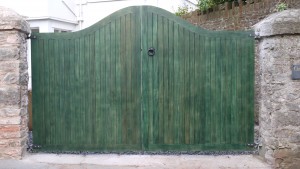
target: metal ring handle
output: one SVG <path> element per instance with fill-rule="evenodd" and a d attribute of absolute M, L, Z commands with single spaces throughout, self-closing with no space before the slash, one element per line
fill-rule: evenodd
<path fill-rule="evenodd" d="M 155 48 L 151 47 L 148 49 L 148 56 L 154 56 L 155 54 Z"/>

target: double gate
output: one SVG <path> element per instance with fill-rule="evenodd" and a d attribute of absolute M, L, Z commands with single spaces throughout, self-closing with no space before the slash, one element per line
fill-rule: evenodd
<path fill-rule="evenodd" d="M 94 25 L 84 30 L 72 33 L 46 33 L 34 34 L 37 38 L 32 40 L 33 102 L 33 140 L 35 145 L 39 145 L 41 149 L 56 151 L 189 151 L 212 150 L 246 149 L 248 144 L 253 142 L 254 128 L 253 124 L 254 108 L 254 41 L 249 32 L 208 31 L 194 26 L 168 12 L 158 8 L 147 6 L 125 8 L 111 15 Z"/>

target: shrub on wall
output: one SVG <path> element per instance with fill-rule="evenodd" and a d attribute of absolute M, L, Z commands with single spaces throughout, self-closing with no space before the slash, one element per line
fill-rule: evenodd
<path fill-rule="evenodd" d="M 219 4 L 222 4 L 226 2 L 238 2 L 238 0 L 198 0 L 198 4 L 197 5 L 200 11 L 206 11 L 215 6 Z M 245 2 L 248 0 L 241 0 Z"/>

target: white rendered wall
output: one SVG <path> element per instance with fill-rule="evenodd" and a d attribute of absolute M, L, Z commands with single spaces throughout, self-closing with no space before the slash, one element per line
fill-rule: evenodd
<path fill-rule="evenodd" d="M 184 4 L 190 5 L 185 0 L 123 0 L 119 1 L 99 0 L 72 0 L 76 3 L 76 7 L 77 15 L 78 16 L 83 20 L 82 25 L 82 29 L 83 29 L 92 25 L 109 15 L 123 8 L 130 6 L 149 5 L 159 7 L 173 13 L 179 8 L 177 7 L 184 6 Z M 82 7 L 82 12 L 80 12 L 80 4 Z M 80 30 L 80 25 L 78 25 L 77 30 Z M 189 5 L 191 6 L 189 7 L 195 8 L 195 6 Z M 193 2 L 197 0 L 191 0 Z"/>
<path fill-rule="evenodd" d="M 53 20 L 59 20 L 63 22 L 70 23 L 68 24 L 60 24 L 60 29 L 67 29 L 71 28 L 74 30 L 74 26 L 76 26 L 77 24 L 77 17 L 75 12 L 73 13 L 64 2 L 63 0 L 0 0 L 0 6 L 4 6 L 10 8 L 14 10 L 18 13 L 24 16 L 29 23 L 31 28 L 35 28 L 39 27 L 40 28 L 40 32 L 53 32 L 51 25 L 48 23 L 46 23 L 46 21 Z M 69 24 L 75 25 L 72 27 L 70 27 Z M 65 27 L 62 27 L 66 25 L 68 25 L 69 26 Z M 75 2 L 74 5 L 75 7 Z"/>

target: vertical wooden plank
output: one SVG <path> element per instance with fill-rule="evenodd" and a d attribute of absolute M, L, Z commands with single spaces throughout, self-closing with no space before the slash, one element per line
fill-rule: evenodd
<path fill-rule="evenodd" d="M 164 144 L 168 143 L 169 131 L 168 132 L 169 116 L 169 109 L 168 111 L 169 97 L 168 99 L 169 91 L 168 87 L 169 79 L 169 62 L 168 43 L 169 43 L 168 38 L 168 19 L 165 17 L 163 17 L 163 47 L 164 45 L 163 52 L 163 71 L 162 73 L 163 79 L 164 80 L 159 82 L 162 83 L 162 88 L 163 94 L 162 98 L 163 102 L 162 114 L 163 120 L 163 134 L 164 132 L 163 138 L 163 142 Z"/>
<path fill-rule="evenodd" d="M 216 50 L 219 50 L 217 49 L 216 48 L 216 38 L 211 38 L 210 45 L 210 58 L 211 56 L 210 63 L 210 84 L 210 107 L 210 118 L 211 116 L 210 125 L 211 130 L 210 138 L 211 136 L 210 140 L 211 144 L 215 144 L 216 140 L 216 116 L 217 112 L 216 105 L 216 89 L 217 91 L 216 82 Z"/>
<path fill-rule="evenodd" d="M 106 110 L 105 114 L 106 124 L 106 148 L 110 147 L 112 142 L 112 132 L 113 124 L 111 100 L 112 95 L 111 94 L 112 90 L 110 81 L 112 80 L 111 73 L 111 29 L 111 22 L 105 26 L 105 110 Z"/>
<path fill-rule="evenodd" d="M 174 101 L 174 106 L 173 104 L 174 110 L 174 136 L 173 138 L 174 144 L 179 144 L 179 128 L 180 130 L 179 122 L 180 118 L 179 103 L 180 103 L 179 101 L 180 93 L 179 95 L 180 84 L 178 83 L 179 79 L 179 75 L 180 73 L 179 69 L 180 65 L 179 58 L 181 57 L 179 54 L 179 48 L 180 44 L 179 35 L 179 26 L 177 23 L 173 23 L 174 25 L 174 45 L 173 49 L 174 55 L 173 67 L 174 75 L 173 83 Z"/>
<path fill-rule="evenodd" d="M 221 87 L 222 69 L 222 59 L 223 53 L 221 47 L 221 38 L 217 37 L 219 38 L 214 39 L 216 40 L 216 44 L 215 50 L 216 48 L 215 66 L 215 76 L 216 82 L 215 95 L 215 103 L 214 105 L 216 110 L 215 119 L 215 129 L 216 133 L 215 134 L 216 138 L 215 143 L 217 144 L 221 144 L 221 134 L 222 128 L 220 124 L 223 119 L 221 118 L 222 116 L 221 101 L 222 97 L 221 92 L 222 85 Z"/>
<path fill-rule="evenodd" d="M 110 111 L 112 115 L 112 131 L 111 135 L 112 139 L 111 142 L 112 146 L 115 146 L 117 142 L 116 138 L 117 138 L 117 96 L 117 92 L 116 94 L 117 89 L 116 84 L 116 42 L 116 22 L 114 19 L 111 23 L 111 28 L 110 26 L 111 31 L 111 35 L 110 52 L 111 59 L 110 64 L 111 72 L 110 77 L 110 81 L 111 91 L 110 89 L 111 97 L 111 109 Z"/>
<path fill-rule="evenodd" d="M 63 70 L 64 74 L 64 87 L 65 93 L 63 98 L 64 102 L 63 116 L 64 120 L 64 126 L 62 127 L 65 127 L 64 138 L 64 143 L 67 144 L 71 142 L 71 120 L 71 115 L 70 110 L 71 104 L 70 100 L 71 96 L 70 85 L 71 84 L 70 79 L 71 70 L 70 63 L 70 39 L 64 39 L 64 66 Z"/>
<path fill-rule="evenodd" d="M 127 128 L 127 140 L 130 145 L 134 144 L 133 143 L 133 120 L 132 122 L 133 114 L 133 108 L 131 102 L 133 101 L 132 98 L 132 72 L 132 60 L 131 51 L 132 47 L 131 36 L 131 14 L 127 14 L 126 17 L 126 27 L 125 25 L 126 31 L 125 29 L 126 35 L 126 59 L 127 75 L 127 86 L 126 90 L 127 93 L 126 104 L 128 116 L 126 117 L 128 121 Z"/>
<path fill-rule="evenodd" d="M 104 150 L 106 147 L 106 132 L 107 128 L 106 121 L 106 112 L 107 114 L 106 105 L 106 76 L 105 78 L 106 71 L 105 67 L 106 63 L 105 61 L 106 57 L 105 52 L 105 43 L 106 45 L 105 36 L 106 32 L 105 31 L 105 27 L 102 27 L 100 30 L 100 59 L 99 57 L 100 63 L 100 81 L 101 79 L 99 86 L 100 84 L 100 97 L 101 101 L 99 102 L 100 106 L 99 114 L 100 114 L 99 118 L 101 118 L 101 130 L 98 137 L 100 141 L 101 146 Z"/>
<path fill-rule="evenodd" d="M 248 49 L 247 66 L 247 73 L 249 77 L 248 85 L 246 88 L 246 89 L 248 92 L 249 93 L 247 99 L 248 105 L 247 103 L 248 120 L 249 124 L 248 122 L 247 130 L 249 135 L 248 135 L 246 143 L 253 143 L 254 141 L 254 113 L 255 109 L 254 111 L 255 104 L 254 106 L 255 83 L 255 43 L 253 38 L 249 38 L 248 42 L 249 44 Z"/>
<path fill-rule="evenodd" d="M 128 125 L 127 118 L 127 103 L 126 105 L 127 97 L 127 68 L 125 63 L 127 63 L 126 60 L 126 37 L 126 21 L 125 23 L 126 16 L 122 16 L 121 19 L 121 43 L 120 41 L 121 53 L 120 57 L 121 65 L 121 71 L 123 76 L 121 76 L 121 81 L 120 83 L 122 84 L 121 89 L 121 96 L 122 104 L 121 102 L 122 118 L 122 143 L 125 144 L 127 143 L 127 123 Z"/>
<path fill-rule="evenodd" d="M 69 77 L 68 75 L 69 81 L 69 86 L 68 90 L 70 91 L 69 98 L 70 104 L 68 113 L 70 118 L 70 130 L 69 135 L 70 141 L 69 143 L 73 146 L 76 142 L 75 136 L 77 135 L 76 128 L 77 123 L 76 122 L 75 106 L 74 103 L 76 103 L 76 99 L 75 101 L 76 96 L 75 96 L 77 92 L 73 92 L 77 90 L 75 90 L 75 69 L 74 63 L 75 57 L 75 41 L 74 39 L 70 39 L 68 42 L 70 43 L 69 49 L 70 53 L 69 58 Z"/>
<path fill-rule="evenodd" d="M 231 105 L 232 87 L 231 89 L 232 83 L 231 66 L 230 64 L 232 51 L 230 45 L 232 40 L 230 37 L 226 39 L 226 48 L 225 55 L 226 69 L 225 67 L 226 75 L 225 81 L 227 88 L 226 95 L 225 100 L 226 98 L 226 112 L 225 117 L 226 139 L 226 143 L 229 144 L 231 143 L 231 124 L 232 126 L 231 117 L 231 112 L 232 108 Z"/>
<path fill-rule="evenodd" d="M 160 40 L 160 29 L 158 29 L 160 23 L 159 18 L 160 17 L 156 14 L 153 14 L 153 46 L 157 47 L 156 48 L 156 57 L 157 58 L 153 59 L 153 95 L 153 128 L 153 143 L 159 143 L 159 83 L 158 85 L 159 79 L 159 66 L 158 64 L 160 60 L 161 55 L 160 54 L 161 47 L 158 45 L 160 45 L 158 41 Z"/>
<path fill-rule="evenodd" d="M 33 124 L 32 124 L 34 129 L 33 132 L 33 140 L 34 144 L 41 145 L 41 141 L 42 129 L 40 122 L 42 119 L 42 99 L 40 99 L 40 96 L 42 92 L 42 88 L 41 88 L 43 73 L 42 65 L 43 52 L 42 48 L 43 50 L 42 40 L 40 39 L 33 39 L 31 40 L 32 54 L 32 65 L 31 63 L 32 69 L 32 102 L 33 120 Z"/>
<path fill-rule="evenodd" d="M 82 80 L 78 81 L 80 89 L 79 92 L 80 96 L 79 111 L 80 123 L 77 125 L 80 125 L 80 129 L 78 135 L 79 133 L 79 138 L 78 142 L 79 144 L 83 144 L 85 142 L 84 137 L 85 139 L 85 122 L 86 124 L 85 117 L 85 109 L 84 104 L 85 96 L 85 92 L 83 88 L 84 86 L 85 88 L 85 81 L 83 80 L 85 76 L 84 68 L 85 62 L 85 45 L 84 36 L 81 36 L 79 40 L 79 63 L 78 67 L 79 71 L 79 78 Z"/>
<path fill-rule="evenodd" d="M 53 39 L 49 39 L 48 42 L 48 56 L 47 60 L 48 68 L 48 77 L 45 77 L 49 80 L 48 82 L 49 88 L 48 92 L 50 92 L 47 94 L 48 102 L 46 103 L 51 109 L 53 106 L 53 100 L 52 100 L 54 96 L 54 83 L 53 85 L 54 79 L 54 71 L 53 67 L 54 63 L 53 58 L 54 53 L 53 55 L 54 48 Z M 53 124 L 54 124 L 54 117 L 55 117 L 53 113 L 55 112 L 51 111 L 47 111 L 48 118 L 46 123 L 49 122 L 49 126 L 47 126 L 48 130 L 49 140 L 48 140 L 49 145 L 52 145 L 54 143 L 55 137 L 55 125 L 50 125 Z"/>
<path fill-rule="evenodd" d="M 96 101 L 95 103 L 96 97 L 96 82 L 95 65 L 96 65 L 95 58 L 95 32 L 92 32 L 90 35 L 90 48 L 89 46 L 90 54 L 90 58 L 89 62 L 90 68 L 89 66 L 90 82 L 90 96 L 89 94 L 90 100 L 89 106 L 90 110 L 90 120 L 91 124 L 90 125 L 91 129 L 89 130 L 91 131 L 90 135 L 92 147 L 96 145 L 95 139 L 96 141 L 96 134 L 95 136 L 96 128 Z M 73 47 L 73 42 L 71 42 L 71 43 Z M 74 53 L 71 53 L 71 57 L 73 54 Z M 71 64 L 72 66 L 72 62 L 71 60 Z"/>
<path fill-rule="evenodd" d="M 220 42 L 220 52 L 222 53 L 222 57 L 220 59 L 221 64 L 220 67 L 221 72 L 220 83 L 221 87 L 220 91 L 221 91 L 220 95 L 221 99 L 220 104 L 220 120 L 221 118 L 220 125 L 220 142 L 221 144 L 225 144 L 226 142 L 226 117 L 226 106 L 227 102 L 226 97 L 227 87 L 228 87 L 226 83 L 226 64 L 227 66 L 226 59 L 226 54 L 225 56 L 226 50 L 226 39 L 225 37 L 221 37 Z"/>
<path fill-rule="evenodd" d="M 168 131 L 169 135 L 167 140 L 168 144 L 174 144 L 174 131 L 175 123 L 174 118 L 175 112 L 174 108 L 175 104 L 174 105 L 175 100 L 174 95 L 175 92 L 174 91 L 175 77 L 174 72 L 175 74 L 174 67 L 174 23 L 172 20 L 168 20 L 168 68 L 169 66 L 168 73 L 168 87 L 169 91 L 168 96 L 167 96 L 169 100 L 168 107 L 168 114 L 169 118 L 168 127 Z"/>
<path fill-rule="evenodd" d="M 211 121 L 211 89 L 210 85 L 211 81 L 211 38 L 207 37 L 206 36 L 205 45 L 205 85 L 205 143 L 209 144 L 210 143 L 211 143 Z"/>
<path fill-rule="evenodd" d="M 50 134 L 49 130 L 50 128 L 49 113 L 48 115 L 49 109 L 49 72 L 49 65 L 48 61 L 49 57 L 49 39 L 46 39 L 44 42 L 44 56 L 43 60 L 44 64 L 44 73 L 43 77 L 44 83 L 44 107 L 43 114 L 44 132 L 44 143 L 45 145 L 49 145 L 50 143 Z"/>
<path fill-rule="evenodd" d="M 75 42 L 74 49 L 75 47 L 74 60 L 74 83 L 74 91 L 78 91 L 76 92 L 75 93 L 73 105 L 74 107 L 74 114 L 75 122 L 74 120 L 75 125 L 75 129 L 76 133 L 74 139 L 75 139 L 73 143 L 77 145 L 75 146 L 79 146 L 80 144 L 80 130 L 82 129 L 81 122 L 81 118 L 80 113 L 81 113 L 80 109 L 80 105 L 81 101 L 80 102 L 81 97 L 80 88 L 81 90 L 80 81 L 80 38 L 76 38 L 74 44 Z M 59 116 L 58 117 L 59 119 Z"/>
<path fill-rule="evenodd" d="M 121 97 L 121 88 L 122 84 L 120 83 L 121 77 L 121 60 L 120 62 L 121 55 L 121 51 L 120 47 L 121 41 L 121 34 L 120 36 L 121 28 L 121 20 L 119 17 L 116 21 L 116 44 L 115 48 L 116 52 L 115 54 L 116 60 L 116 98 L 116 105 L 117 117 L 116 121 L 117 131 L 117 136 L 116 140 L 117 140 L 116 144 L 119 145 L 122 143 L 122 121 L 121 116 L 122 118 L 121 112 L 122 114 L 121 106 L 122 102 Z"/>
<path fill-rule="evenodd" d="M 237 94 L 236 99 L 237 99 L 236 103 L 237 105 L 236 109 L 237 111 L 238 127 L 238 133 L 239 137 L 238 139 L 239 143 L 243 143 L 244 142 L 243 135 L 244 135 L 243 126 L 245 126 L 243 122 L 244 114 L 244 113 L 241 108 L 242 106 L 242 86 L 243 84 L 241 80 L 243 75 L 242 74 L 242 59 L 244 56 L 244 40 L 240 39 L 239 38 L 238 44 L 239 44 L 237 48 L 238 52 L 236 61 L 237 65 L 236 70 L 237 68 L 236 82 L 237 80 L 236 88 Z"/>
<path fill-rule="evenodd" d="M 58 80 L 60 75 L 59 68 L 59 63 L 58 61 L 59 57 L 58 44 L 58 40 L 56 39 L 54 40 L 53 41 L 53 56 L 52 54 L 53 60 L 53 77 L 53 88 L 54 86 L 53 95 L 53 103 L 52 107 L 53 111 L 53 127 L 55 128 L 54 131 L 55 135 L 59 132 L 60 128 L 58 124 L 59 124 L 59 116 L 60 118 L 59 111 L 59 80 Z M 53 145 L 58 145 L 58 140 L 57 135 L 56 137 L 53 141 Z"/>
<path fill-rule="evenodd" d="M 196 91 L 195 88 L 196 87 L 195 82 L 195 33 L 190 32 L 189 37 L 190 44 L 189 45 L 189 65 L 188 70 L 190 79 L 189 77 L 189 81 L 190 83 L 189 86 L 189 95 L 190 99 L 189 104 L 190 109 L 189 111 L 190 115 L 189 119 L 190 123 L 189 126 L 190 144 L 193 145 L 195 144 L 195 124 L 197 124 L 197 122 L 195 122 L 195 115 L 194 104 Z"/>
<path fill-rule="evenodd" d="M 179 26 L 179 39 L 181 39 L 179 45 L 178 52 L 179 50 L 179 56 L 178 60 L 180 64 L 178 66 L 179 76 L 178 80 L 179 86 L 179 92 L 178 90 L 179 96 L 178 110 L 179 112 L 179 122 L 178 120 L 179 127 L 178 134 L 179 140 L 179 144 L 184 144 L 185 142 L 185 137 L 184 132 L 185 134 L 184 121 L 185 115 L 184 98 L 185 94 L 186 94 L 184 86 L 184 80 L 185 74 L 184 70 L 185 66 L 184 64 L 185 58 L 185 50 L 184 52 L 185 44 L 184 28 L 181 26 Z"/>
<path fill-rule="evenodd" d="M 199 73 L 199 78 L 200 82 L 198 83 L 199 85 L 199 95 L 200 93 L 199 103 L 198 103 L 200 107 L 199 106 L 200 120 L 200 138 L 199 142 L 202 144 L 205 144 L 206 142 L 206 118 L 206 90 L 207 92 L 206 87 L 206 58 L 207 60 L 206 48 L 207 38 L 204 36 L 200 36 L 200 53 L 199 60 L 196 62 L 200 64 Z"/>
<path fill-rule="evenodd" d="M 151 45 L 151 35 L 152 37 L 151 30 L 151 25 L 148 24 L 152 21 L 149 15 L 152 13 L 148 12 L 148 7 L 141 7 L 140 10 L 141 15 L 140 13 L 141 19 L 140 17 L 141 31 L 141 48 L 142 50 L 140 55 L 141 55 L 141 69 L 142 74 L 141 81 L 142 99 L 143 99 L 142 103 L 141 118 L 142 116 L 141 123 L 141 129 L 143 133 L 142 136 L 142 149 L 146 151 L 149 147 L 149 124 L 150 120 L 149 118 L 151 113 L 149 112 L 150 104 L 149 106 L 149 101 L 150 93 L 153 91 L 149 91 L 149 82 L 150 74 L 149 70 L 150 64 L 149 56 L 147 54 L 148 47 L 152 46 Z"/>
<path fill-rule="evenodd" d="M 84 62 L 83 75 L 82 79 L 83 79 L 85 85 L 84 92 L 84 101 L 83 110 L 85 114 L 84 113 L 85 127 L 84 134 L 86 141 L 85 143 L 87 144 L 91 144 L 92 140 L 90 136 L 91 136 L 92 125 L 91 124 L 91 114 L 90 101 L 91 103 L 90 96 L 91 90 L 90 85 L 90 81 L 91 77 L 90 70 L 91 65 L 90 64 L 90 52 L 91 54 L 90 47 L 90 34 L 86 34 L 84 37 Z M 65 97 L 69 97 L 67 93 Z"/>
<path fill-rule="evenodd" d="M 231 78 L 232 76 L 231 85 L 231 92 L 232 90 L 231 97 L 231 130 L 230 128 L 231 134 L 230 132 L 231 138 L 231 144 L 237 144 L 237 135 L 238 131 L 237 120 L 237 90 L 236 92 L 237 86 L 237 80 L 236 82 L 237 76 L 237 53 L 236 40 L 237 39 L 233 38 L 230 45 L 232 51 L 230 57 L 231 55 L 231 65 L 230 63 L 231 71 Z"/>
<path fill-rule="evenodd" d="M 163 108 L 164 102 L 163 98 L 164 94 L 163 85 L 164 78 L 163 75 L 164 71 L 163 67 L 164 57 L 164 46 L 163 33 L 164 35 L 163 26 L 163 17 L 159 15 L 158 18 L 158 36 L 158 49 L 157 53 L 158 59 L 158 82 L 157 80 L 158 88 L 158 98 L 157 96 L 158 102 L 158 112 L 158 131 L 157 131 L 159 136 L 158 143 L 163 143 L 164 141 L 164 123 L 163 112 L 164 112 Z"/>
<path fill-rule="evenodd" d="M 184 90 L 185 90 L 183 103 L 182 103 L 184 107 L 184 135 L 185 139 L 184 144 L 190 144 L 190 91 L 190 78 L 189 65 L 190 53 L 189 49 L 190 43 L 190 31 L 186 29 L 184 29 L 184 40 L 185 44 L 184 53 L 183 58 L 184 56 Z"/>
<path fill-rule="evenodd" d="M 152 47 L 156 50 L 156 46 L 154 46 L 153 41 L 154 37 L 153 32 L 153 14 L 151 11 L 147 11 L 147 23 L 147 27 L 141 29 L 145 29 L 147 30 L 147 34 L 144 38 L 143 36 L 142 39 L 146 38 L 147 42 L 146 47 L 143 51 L 142 58 L 142 67 L 143 71 L 148 76 L 144 77 L 144 73 L 143 73 L 142 84 L 143 88 L 143 92 L 147 92 L 148 93 L 143 93 L 143 102 L 146 102 L 147 106 L 143 108 L 143 116 L 147 115 L 148 117 L 148 132 L 147 129 L 147 123 L 145 126 L 144 140 L 146 140 L 147 144 L 146 146 L 144 142 L 144 144 L 146 149 L 149 149 L 149 144 L 153 144 L 153 131 L 154 133 L 153 126 L 153 120 L 154 114 L 153 107 L 154 109 L 153 100 L 154 95 L 153 84 L 153 80 L 154 76 L 153 71 L 153 64 L 155 59 L 158 59 L 154 56 L 155 57 L 147 56 L 146 54 L 147 50 L 147 47 Z M 143 123 L 147 122 L 146 121 L 145 119 L 142 123 Z M 148 135 L 148 139 L 147 141 L 147 137 Z M 148 111 L 148 116 L 147 114 Z"/>
<path fill-rule="evenodd" d="M 202 121 L 200 117 L 201 113 L 202 113 L 200 109 L 201 109 L 201 103 L 202 105 L 200 98 L 202 94 L 200 90 L 200 87 L 202 83 L 201 80 L 200 75 L 201 71 L 201 67 L 204 67 L 200 64 L 201 62 L 201 50 L 200 44 L 203 42 L 200 42 L 200 36 L 197 34 L 195 34 L 195 46 L 194 65 L 194 91 L 195 96 L 194 101 L 194 122 L 195 120 L 194 129 L 194 143 L 196 144 L 200 144 L 200 140 L 202 132 L 201 133 L 202 128 L 201 130 Z"/>

